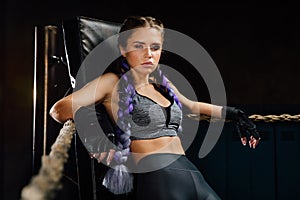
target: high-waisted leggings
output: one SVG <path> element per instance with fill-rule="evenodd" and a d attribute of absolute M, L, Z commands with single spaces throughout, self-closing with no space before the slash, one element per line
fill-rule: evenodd
<path fill-rule="evenodd" d="M 141 159 L 138 165 L 139 170 L 142 171 L 146 168 L 150 169 L 152 165 L 156 170 L 136 174 L 137 181 L 136 190 L 136 199 L 139 200 L 220 200 L 220 198 L 212 189 L 207 183 L 201 173 L 196 167 L 185 155 L 169 154 L 153 154 Z M 170 164 L 166 165 L 170 160 Z M 162 166 L 160 169 L 160 165 Z"/>

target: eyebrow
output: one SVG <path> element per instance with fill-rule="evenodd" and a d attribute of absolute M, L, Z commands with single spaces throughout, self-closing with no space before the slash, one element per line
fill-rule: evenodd
<path fill-rule="evenodd" d="M 133 44 L 145 44 L 145 42 L 138 41 L 134 41 Z M 154 45 L 152 44 L 156 45 L 161 45 L 161 43 L 155 42 L 150 45 Z"/>
<path fill-rule="evenodd" d="M 137 44 L 135 43 L 140 44 L 146 44 L 144 42 L 136 41 L 134 41 L 133 44 Z"/>

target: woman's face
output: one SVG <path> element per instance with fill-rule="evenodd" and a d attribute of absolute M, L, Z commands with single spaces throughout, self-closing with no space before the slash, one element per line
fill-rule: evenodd
<path fill-rule="evenodd" d="M 130 37 L 127 41 L 127 45 L 125 49 L 120 46 L 121 53 L 126 59 L 131 68 L 135 71 L 139 73 L 145 74 L 149 74 L 153 72 L 156 68 L 159 62 L 161 54 L 162 48 L 162 36 L 160 31 L 154 28 L 148 27 L 142 28 L 137 28 Z"/>

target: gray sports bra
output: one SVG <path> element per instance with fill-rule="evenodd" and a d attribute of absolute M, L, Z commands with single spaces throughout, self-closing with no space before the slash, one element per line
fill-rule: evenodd
<path fill-rule="evenodd" d="M 168 98 L 171 103 L 168 107 L 163 107 L 158 104 L 148 97 L 142 95 L 137 93 L 133 98 L 133 103 L 134 107 L 132 112 L 130 121 L 131 129 L 131 140 L 153 139 L 164 136 L 176 136 L 178 131 L 179 126 L 181 126 L 182 118 L 182 112 L 176 102 L 172 99 Z"/>

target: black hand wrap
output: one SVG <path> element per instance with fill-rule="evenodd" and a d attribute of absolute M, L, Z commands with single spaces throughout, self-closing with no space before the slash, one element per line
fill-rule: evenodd
<path fill-rule="evenodd" d="M 96 109 L 88 107 L 80 107 L 75 114 L 74 119 L 77 131 L 79 135 L 81 140 L 85 146 L 87 150 L 91 153 L 97 153 L 106 152 L 110 149 L 116 149 L 115 129 L 112 122 L 109 117 L 103 105 L 96 107 Z"/>
<path fill-rule="evenodd" d="M 232 120 L 236 122 L 236 126 L 237 130 L 238 133 L 241 138 L 245 137 L 249 136 L 248 137 L 252 136 L 256 139 L 259 140 L 260 138 L 260 136 L 256 128 L 256 126 L 243 111 L 234 107 L 232 107 L 224 106 L 222 109 L 222 117 L 228 119 L 228 120 Z"/>

